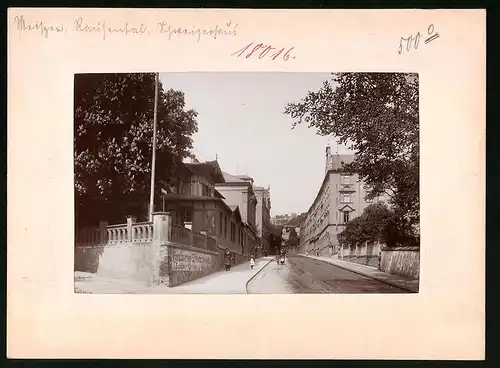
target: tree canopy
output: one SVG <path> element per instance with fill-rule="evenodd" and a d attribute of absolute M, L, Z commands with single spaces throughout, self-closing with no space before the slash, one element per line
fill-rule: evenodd
<path fill-rule="evenodd" d="M 296 231 L 294 227 L 289 228 L 290 233 L 289 236 L 289 237 L 286 242 L 286 247 L 295 247 L 299 245 L 299 239 Z"/>
<path fill-rule="evenodd" d="M 371 242 L 380 241 L 384 243 L 388 246 L 409 245 L 418 245 L 418 239 L 406 229 L 402 227 L 400 222 L 395 212 L 389 208 L 383 202 L 379 202 L 367 206 L 361 215 L 348 222 L 345 229 L 338 236 L 341 244 L 347 245 L 352 247 L 366 241 Z"/>
<path fill-rule="evenodd" d="M 297 103 L 291 103 L 286 106 L 285 113 L 293 119 L 293 129 L 297 124 L 306 123 L 311 128 L 315 128 L 319 135 L 335 137 L 339 143 L 344 144 L 353 150 L 356 156 L 354 162 L 345 165 L 344 169 L 349 172 L 357 173 L 360 180 L 366 183 L 370 189 L 369 197 L 375 197 L 384 194 L 388 196 L 397 216 L 404 225 L 410 228 L 419 222 L 419 88 L 418 75 L 401 73 L 337 73 L 329 80 L 325 81 L 317 92 L 309 91 L 304 99 Z"/>
<path fill-rule="evenodd" d="M 123 222 L 126 214 L 145 216 L 140 211 L 148 204 L 150 187 L 155 87 L 155 75 L 151 73 L 132 73 L 128 74 L 80 74 L 75 76 L 74 159 L 75 171 L 74 171 L 77 220 L 93 223 L 98 219 Z M 160 189 L 171 182 L 177 166 L 189 153 L 193 142 L 191 136 L 197 131 L 196 112 L 185 108 L 184 92 L 172 90 L 164 91 L 160 82 L 158 99 L 156 149 L 157 148 L 155 179 L 155 198 L 159 201 Z"/>

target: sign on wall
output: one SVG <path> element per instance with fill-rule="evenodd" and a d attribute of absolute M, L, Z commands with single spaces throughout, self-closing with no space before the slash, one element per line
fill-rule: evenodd
<path fill-rule="evenodd" d="M 179 249 L 172 249 L 171 262 L 171 269 L 175 271 L 204 271 L 211 268 L 212 260 L 212 256 L 208 255 L 209 254 L 198 253 L 191 251 Z"/>

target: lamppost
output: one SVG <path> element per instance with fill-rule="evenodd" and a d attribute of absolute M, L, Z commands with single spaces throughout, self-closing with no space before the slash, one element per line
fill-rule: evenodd
<path fill-rule="evenodd" d="M 157 121 L 158 99 L 158 91 L 159 77 L 159 73 L 155 73 L 155 96 L 154 103 L 153 126 L 152 158 L 151 175 L 150 193 L 149 214 L 149 221 L 152 221 L 152 214 L 154 210 L 154 195 L 155 173 L 156 151 L 156 139 Z"/>

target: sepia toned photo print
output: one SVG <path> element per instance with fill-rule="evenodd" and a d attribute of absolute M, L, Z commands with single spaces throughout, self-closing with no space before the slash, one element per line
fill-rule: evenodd
<path fill-rule="evenodd" d="M 420 268 L 419 125 L 419 79 L 416 73 L 364 73 L 202 72 L 164 73 L 76 74 L 74 80 L 74 184 L 75 208 L 74 293 L 103 294 L 223 294 L 418 293 Z"/>

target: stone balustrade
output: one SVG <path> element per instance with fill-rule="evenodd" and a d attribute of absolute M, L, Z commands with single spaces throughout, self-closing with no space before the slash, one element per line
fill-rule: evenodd
<path fill-rule="evenodd" d="M 143 222 L 139 223 L 134 223 L 132 226 L 132 242 L 151 242 L 153 239 L 153 223 L 151 222 Z"/>
<path fill-rule="evenodd" d="M 129 216 L 126 224 L 107 225 L 105 222 L 101 223 L 99 228 L 94 228 L 84 229 L 78 232 L 76 238 L 76 245 L 82 247 L 89 247 L 110 244 L 123 244 L 146 243 L 154 242 L 154 231 L 155 227 L 153 222 L 135 222 L 135 217 Z M 195 232 L 186 227 L 181 226 L 174 224 L 169 220 L 167 226 L 162 226 L 163 231 L 166 231 L 166 235 L 161 236 L 163 240 L 167 240 L 178 244 L 192 246 L 198 248 L 207 249 L 215 251 L 217 248 L 217 243 L 216 239 L 205 234 Z"/>
<path fill-rule="evenodd" d="M 107 243 L 110 244 L 115 244 L 126 243 L 128 238 L 128 232 L 127 225 L 125 224 L 118 224 L 120 225 L 115 225 L 107 226 L 106 228 L 108 240 Z"/>
<path fill-rule="evenodd" d="M 191 245 L 191 236 L 192 232 L 188 228 L 174 224 L 172 224 L 172 228 L 171 235 L 172 242 L 184 245 Z"/>
<path fill-rule="evenodd" d="M 101 233 L 100 229 L 92 228 L 86 228 L 88 229 L 83 229 L 76 234 L 76 242 L 77 246 L 85 247 L 86 246 L 96 246 L 102 244 L 106 244 L 104 243 L 106 242 L 101 239 Z"/>

